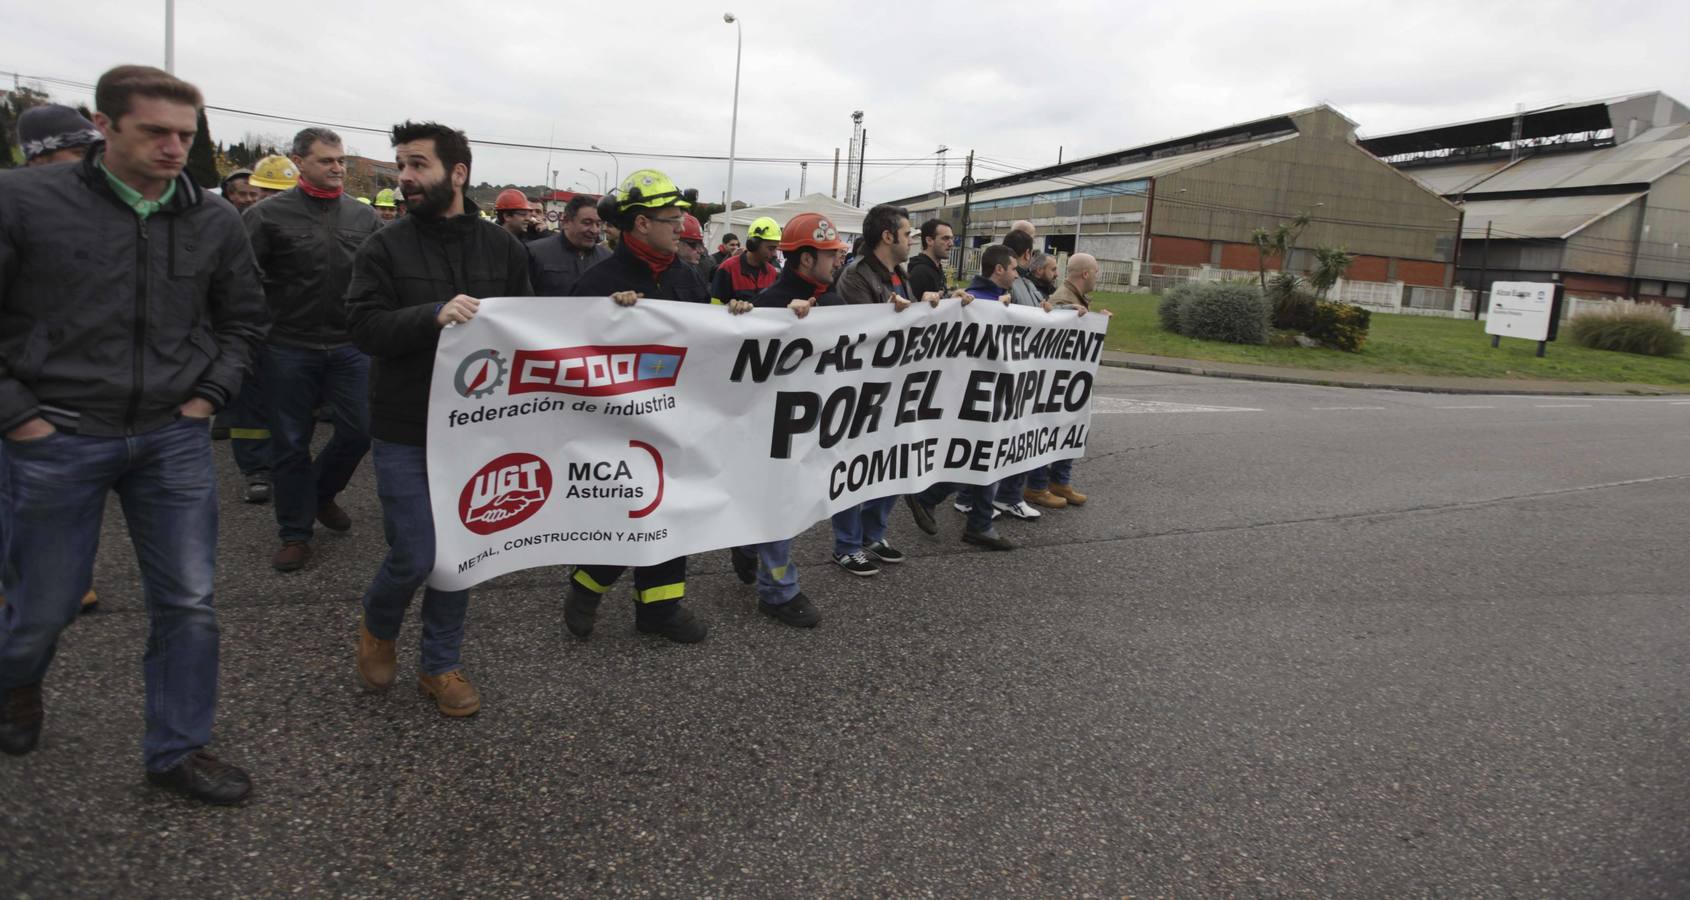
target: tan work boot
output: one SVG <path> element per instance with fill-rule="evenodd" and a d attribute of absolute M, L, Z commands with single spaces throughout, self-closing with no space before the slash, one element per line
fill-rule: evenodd
<path fill-rule="evenodd" d="M 97 594 L 95 590 L 91 589 L 82 597 L 79 613 L 85 614 L 97 611 L 99 602 Z"/>
<path fill-rule="evenodd" d="M 1084 505 L 1087 500 L 1087 495 L 1078 492 L 1069 485 L 1053 483 L 1049 488 L 1050 493 L 1065 500 L 1069 505 L 1078 506 Z"/>
<path fill-rule="evenodd" d="M 480 708 L 480 698 L 477 691 L 460 670 L 453 670 L 438 676 L 419 674 L 419 687 L 425 695 L 434 698 L 441 714 L 451 717 L 462 717 L 474 715 Z"/>
<path fill-rule="evenodd" d="M 1048 490 L 1036 490 L 1028 489 L 1023 492 L 1024 500 L 1035 505 L 1052 509 L 1060 509 L 1066 507 L 1069 503 L 1064 499 L 1057 496 Z"/>
<path fill-rule="evenodd" d="M 308 543 L 301 541 L 285 541 L 273 556 L 272 565 L 275 570 L 282 572 L 298 571 L 305 566 L 311 555 L 311 548 Z"/>
<path fill-rule="evenodd" d="M 373 636 L 361 620 L 357 648 L 357 670 L 360 682 L 365 690 L 375 692 L 384 691 L 391 687 L 395 680 L 396 666 L 395 640 L 382 640 Z"/>

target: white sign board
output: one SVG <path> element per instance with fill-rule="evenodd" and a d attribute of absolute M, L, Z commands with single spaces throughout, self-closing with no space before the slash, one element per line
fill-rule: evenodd
<path fill-rule="evenodd" d="M 1512 282 L 1496 282 L 1492 285 L 1489 310 L 1485 332 L 1491 335 L 1537 341 L 1548 341 L 1552 320 L 1556 285 L 1552 283 Z"/>
<path fill-rule="evenodd" d="M 918 304 L 898 313 L 890 304 L 822 307 L 800 320 L 786 309 L 762 309 L 736 316 L 721 306 L 646 299 L 626 309 L 605 298 L 484 298 L 475 319 L 441 334 L 433 375 L 426 451 L 437 547 L 433 585 L 450 591 L 523 568 L 567 563 L 644 565 L 706 550 L 791 537 L 838 510 L 875 498 L 912 493 L 936 482 L 987 484 L 1050 462 L 1085 454 L 1091 394 L 1108 318 L 986 302 Z"/>

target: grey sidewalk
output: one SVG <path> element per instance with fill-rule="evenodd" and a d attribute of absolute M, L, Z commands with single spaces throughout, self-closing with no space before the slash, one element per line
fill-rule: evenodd
<path fill-rule="evenodd" d="M 1530 379 L 1501 379 L 1433 376 L 1399 373 L 1328 371 L 1225 362 L 1193 360 L 1104 350 L 1101 361 L 1105 365 L 1182 374 L 1282 383 L 1456 394 L 1601 395 L 1670 395 L 1690 392 L 1654 385 L 1630 383 L 1576 382 Z"/>

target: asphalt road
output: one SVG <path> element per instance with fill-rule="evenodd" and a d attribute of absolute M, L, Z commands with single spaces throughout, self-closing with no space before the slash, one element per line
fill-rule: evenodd
<path fill-rule="evenodd" d="M 313 567 L 289 577 L 268 570 L 275 532 L 268 507 L 243 507 L 227 452 L 219 598 L 225 650 L 217 751 L 253 772 L 259 788 L 246 808 L 210 811 L 150 790 L 139 775 L 143 614 L 120 512 L 110 511 L 97 574 L 103 610 L 69 629 L 47 686 L 48 729 L 35 755 L 0 759 L 0 894 L 28 896 L 822 896 L 1687 896 L 1690 879 L 1690 401 L 1446 396 L 1271 385 L 1109 369 L 1102 377 L 1090 457 L 1077 468 L 1088 506 L 1002 527 L 1023 549 L 991 555 L 960 544 L 961 516 L 944 512 L 940 538 L 922 536 L 899 509 L 892 536 L 914 559 L 867 581 L 831 566 L 824 529 L 811 529 L 797 547 L 805 586 L 826 617 L 815 632 L 789 630 L 758 615 L 720 553 L 695 558 L 688 598 L 713 628 L 706 644 L 681 648 L 634 633 L 624 584 L 587 644 L 563 633 L 560 569 L 517 573 L 475 591 L 465 658 L 485 700 L 474 720 L 444 720 L 413 691 L 415 622 L 401 640 L 401 685 L 385 697 L 359 694 L 351 676 L 357 599 L 382 553 L 378 511 L 367 467 L 345 502 L 357 522 L 352 534 L 321 536 Z"/>

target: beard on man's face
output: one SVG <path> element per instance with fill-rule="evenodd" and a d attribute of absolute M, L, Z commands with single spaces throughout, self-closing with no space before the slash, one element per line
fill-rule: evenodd
<path fill-rule="evenodd" d="M 407 197 L 409 214 L 420 216 L 426 219 L 439 218 L 452 205 L 455 193 L 449 176 L 443 176 L 439 181 L 421 184 L 423 196 L 420 201 L 414 201 Z"/>

